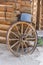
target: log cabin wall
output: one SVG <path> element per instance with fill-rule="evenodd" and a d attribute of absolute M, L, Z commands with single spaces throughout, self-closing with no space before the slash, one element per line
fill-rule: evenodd
<path fill-rule="evenodd" d="M 11 1 L 7 2 L 9 1 L 5 2 L 3 1 L 5 0 L 2 0 L 0 3 L 0 43 L 6 43 L 6 38 L 7 32 L 10 26 L 11 25 L 15 22 L 13 21 L 17 21 L 17 16 L 16 18 L 17 14 L 20 14 L 20 12 L 26 12 L 30 13 L 30 9 L 31 11 L 30 7 L 31 9 L 30 1 L 25 1 L 25 2 L 22 0 L 17 0 L 16 5 L 15 7 L 15 2 L 13 1 L 9 2 Z M 7 7 L 7 12 L 6 10 Z M 15 11 L 18 10 L 17 12 Z M 6 16 L 6 20 L 5 18 Z M 5 12 L 6 12 L 6 13 L 5 14 Z"/>
<path fill-rule="evenodd" d="M 7 19 L 11 19 L 13 10 L 13 6 L 12 8 L 13 3 L 11 2 L 1 2 L 0 5 L 0 42 L 2 43 L 6 43 L 6 38 L 7 32 L 9 28 L 12 23 L 12 21 L 6 20 L 5 19 L 5 11 L 7 7 L 6 17 Z"/>

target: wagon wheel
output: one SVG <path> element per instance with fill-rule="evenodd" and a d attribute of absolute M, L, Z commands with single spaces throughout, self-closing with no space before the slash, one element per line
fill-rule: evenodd
<path fill-rule="evenodd" d="M 26 22 L 17 22 L 13 24 L 10 28 L 7 35 L 7 43 L 10 49 L 14 54 L 14 55 L 18 56 L 29 53 L 30 54 L 35 50 L 37 43 L 37 36 L 35 30 L 32 25 Z"/>

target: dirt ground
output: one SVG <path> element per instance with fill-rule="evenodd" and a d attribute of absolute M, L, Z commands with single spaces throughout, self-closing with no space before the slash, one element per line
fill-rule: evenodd
<path fill-rule="evenodd" d="M 36 49 L 32 55 L 27 54 L 27 55 L 19 57 L 15 57 L 9 50 L 7 44 L 0 44 L 0 65 L 4 65 L 2 64 L 7 65 L 43 65 L 43 47 L 40 47 L 36 48 Z M 38 49 L 38 50 L 37 51 L 37 49 Z"/>

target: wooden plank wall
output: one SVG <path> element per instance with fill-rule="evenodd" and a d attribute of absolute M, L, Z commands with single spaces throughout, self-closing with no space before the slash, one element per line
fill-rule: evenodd
<path fill-rule="evenodd" d="M 17 20 L 17 17 L 16 16 L 17 16 L 17 14 L 20 14 L 20 12 L 27 12 L 30 13 L 30 10 L 31 10 L 30 8 L 31 8 L 30 2 L 27 1 L 25 2 L 20 0 L 17 0 L 17 2 L 16 2 L 16 6 L 15 6 L 15 3 L 14 2 L 2 2 L 0 3 L 0 41 L 1 43 L 6 43 L 6 35 L 7 35 L 7 32 L 9 28 L 12 23 Z M 7 7 L 7 12 L 6 12 L 6 16 L 5 16 L 5 12 Z M 5 19 L 5 17 L 7 18 Z M 18 11 L 15 11 L 18 10 Z M 13 20 L 15 20 L 13 21 Z M 16 7 L 16 8 L 15 7 Z M 7 20 L 6 20 L 7 19 Z"/>

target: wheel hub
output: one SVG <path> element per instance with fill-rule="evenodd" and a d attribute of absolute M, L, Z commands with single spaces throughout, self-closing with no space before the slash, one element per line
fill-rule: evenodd
<path fill-rule="evenodd" d="M 23 41 L 21 42 L 25 41 L 25 35 L 21 35 L 20 37 L 20 41 Z"/>

